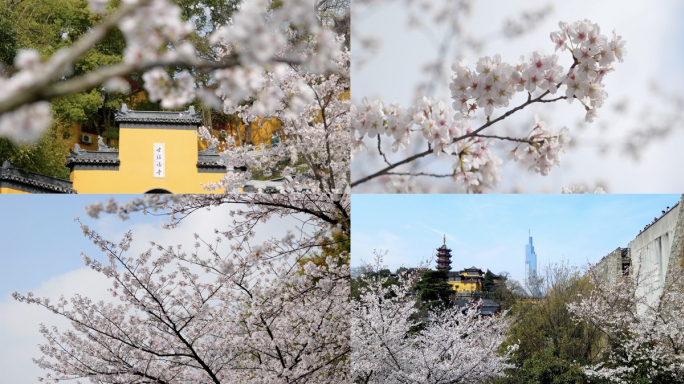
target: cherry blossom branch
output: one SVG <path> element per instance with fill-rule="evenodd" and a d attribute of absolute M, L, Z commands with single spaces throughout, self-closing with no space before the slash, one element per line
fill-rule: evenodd
<path fill-rule="evenodd" d="M 605 75 L 613 71 L 613 61 L 622 61 L 626 53 L 624 40 L 614 32 L 612 40 L 601 34 L 599 26 L 586 20 L 570 24 L 559 22 L 560 31 L 552 32 L 550 36 L 557 49 L 570 51 L 573 62 L 566 72 L 558 62 L 558 54 L 544 55 L 536 50 L 527 62 L 522 55 L 515 65 L 502 62 L 500 55 L 480 57 L 474 71 L 465 59 L 452 65 L 455 74 L 450 85 L 455 115 L 451 115 L 445 104 L 426 97 L 407 108 L 392 104 L 386 107 L 380 100 L 370 101 L 364 98 L 362 107 L 352 106 L 354 117 L 352 125 L 359 138 L 353 141 L 355 150 L 360 151 L 367 147 L 362 139 L 382 135 L 393 136 L 392 152 L 407 148 L 415 132 L 421 132 L 428 145 L 426 150 L 392 163 L 379 146 L 378 151 L 385 164 L 382 169 L 352 182 L 352 188 L 387 173 L 392 169 L 433 153 L 437 156 L 445 153 L 452 156 L 456 188 L 469 192 L 487 192 L 497 185 L 501 178 L 500 159 L 493 154 L 486 139 L 511 141 L 519 143 L 508 155 L 508 159 L 525 162 L 529 169 L 542 175 L 548 175 L 551 169 L 560 165 L 560 155 L 564 153 L 570 140 L 566 126 L 557 134 L 535 115 L 535 125 L 528 137 L 518 138 L 479 134 L 488 128 L 532 104 L 566 100 L 571 103 L 575 99 L 585 108 L 585 122 L 592 122 L 596 117 L 607 96 L 603 82 Z M 382 187 L 391 190 L 407 191 L 413 189 L 410 179 L 396 179 L 382 178 Z M 495 109 L 509 106 L 517 92 L 527 92 L 527 101 L 492 119 Z M 485 122 L 477 128 L 471 128 L 472 113 L 480 108 L 484 110 Z M 549 94 L 556 94 L 561 86 L 565 86 L 564 95 L 546 99 Z"/>
<path fill-rule="evenodd" d="M 41 100 L 47 100 L 64 94 L 59 94 L 49 97 L 42 96 L 50 82 L 62 76 L 65 68 L 70 66 L 74 61 L 85 53 L 103 39 L 112 28 L 116 27 L 120 21 L 140 7 L 146 4 L 150 0 L 142 0 L 139 2 L 124 2 L 119 10 L 105 19 L 102 23 L 95 26 L 91 30 L 78 40 L 68 49 L 59 51 L 50 58 L 46 70 L 39 74 L 32 84 L 24 89 L 20 92 L 16 92 L 11 98 L 0 99 L 0 114 L 13 110 L 22 105 Z M 99 84 L 111 76 L 117 76 L 114 74 L 106 77 L 102 76 Z M 83 87 L 77 90 L 83 90 L 88 89 L 87 87 Z"/>
<path fill-rule="evenodd" d="M 476 134 L 474 137 L 483 138 L 487 138 L 498 139 L 504 141 L 510 141 L 524 143 L 530 144 L 534 144 L 535 142 L 529 139 L 516 138 L 503 136 L 489 135 Z"/>
<path fill-rule="evenodd" d="M 543 102 L 541 103 L 557 101 L 563 99 L 567 99 L 564 96 L 549 100 L 543 100 L 543 97 L 550 93 L 546 91 L 539 96 L 533 99 L 529 96 L 526 102 L 508 111 L 494 120 L 489 120 L 477 129 L 471 132 L 455 138 L 451 142 L 456 143 L 462 140 L 478 136 L 485 137 L 485 136 L 478 135 L 478 133 L 494 124 L 503 120 L 515 113 L 534 103 Z M 353 182 L 351 183 L 352 188 L 371 180 L 379 176 L 386 174 L 391 170 L 397 167 L 411 162 L 415 160 L 426 156 L 433 152 L 432 148 L 428 148 L 427 150 L 411 156 L 405 159 L 390 165 L 370 175 Z M 571 66 L 571 71 L 576 65 L 576 63 Z M 524 143 L 529 141 L 520 141 Z M 557 86 L 560 86 L 560 82 Z"/>

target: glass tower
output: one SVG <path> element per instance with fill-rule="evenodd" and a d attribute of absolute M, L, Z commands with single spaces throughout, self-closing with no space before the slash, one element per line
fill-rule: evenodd
<path fill-rule="evenodd" d="M 537 256 L 534 250 L 533 242 L 533 238 L 529 235 L 529 242 L 526 246 L 525 267 L 525 276 L 526 282 L 530 283 L 536 279 L 537 260 Z M 530 292 L 534 295 L 539 294 L 536 292 Z M 530 286 L 534 286 L 534 284 L 530 284 Z"/>

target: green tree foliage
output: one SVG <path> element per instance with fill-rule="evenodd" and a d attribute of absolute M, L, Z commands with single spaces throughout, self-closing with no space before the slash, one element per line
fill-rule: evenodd
<path fill-rule="evenodd" d="M 507 382 L 511 383 L 540 384 L 578 384 L 587 383 L 587 379 L 578 365 L 564 359 L 559 358 L 557 352 L 552 349 L 547 349 L 542 351 L 533 353 L 530 359 L 526 360 L 523 364 L 517 371 L 513 380 Z"/>
<path fill-rule="evenodd" d="M 493 289 L 495 284 L 494 279 L 494 275 L 488 268 L 484 276 L 482 287 L 483 292 L 491 292 Z"/>
<path fill-rule="evenodd" d="M 7 8 L 2 8 L 0 11 L 0 72 L 4 66 L 8 66 L 12 64 L 17 52 L 19 41 L 17 37 L 16 29 L 12 20 L 11 11 Z"/>
<path fill-rule="evenodd" d="M 26 171 L 63 179 L 69 179 L 69 170 L 65 165 L 65 159 L 69 152 L 69 145 L 63 134 L 57 128 L 57 124 L 53 124 L 43 135 L 36 145 L 17 145 L 5 138 L 0 138 L 0 164 L 6 159 L 10 161 L 16 168 Z"/>
<path fill-rule="evenodd" d="M 420 279 L 414 286 L 420 300 L 421 312 L 442 306 L 449 306 L 450 302 L 450 298 L 453 292 L 452 288 L 447 282 L 448 276 L 448 272 L 443 270 L 425 270 L 422 274 Z"/>
<path fill-rule="evenodd" d="M 102 105 L 101 93 L 98 90 L 94 89 L 89 92 L 83 92 L 68 96 L 58 98 L 52 101 L 53 113 L 57 116 L 60 123 L 67 124 L 70 122 L 79 123 L 87 123 L 95 116 Z"/>
<path fill-rule="evenodd" d="M 501 383 L 584 383 L 587 379 L 577 380 L 580 365 L 591 364 L 599 362 L 602 339 L 600 331 L 589 324 L 575 322 L 567 309 L 567 304 L 577 300 L 579 294 L 588 294 L 591 290 L 592 286 L 588 278 L 561 262 L 548 268 L 544 273 L 544 280 L 546 296 L 537 301 L 528 301 L 522 300 L 513 307 L 513 322 L 509 330 L 508 340 L 501 345 L 502 351 L 509 345 L 518 344 L 519 348 L 513 355 L 511 360 L 517 368 L 508 371 L 508 377 Z"/>
<path fill-rule="evenodd" d="M 499 282 L 492 285 L 492 287 L 485 293 L 485 297 L 497 302 L 500 306 L 500 310 L 510 310 L 522 297 L 520 290 L 511 290 L 509 286 L 519 285 L 517 282 L 509 280 L 507 271 L 499 274 Z"/>
<path fill-rule="evenodd" d="M 364 289 L 368 285 L 365 280 L 370 277 L 386 279 L 382 286 L 386 288 L 393 285 L 399 285 L 400 283 L 399 279 L 406 278 L 410 276 L 406 273 L 407 269 L 402 267 L 398 269 L 396 273 L 393 273 L 388 269 L 373 270 L 373 266 L 365 265 L 364 266 L 352 268 L 351 275 L 352 275 L 351 288 L 351 299 L 359 299 Z M 411 273 L 414 269 L 410 269 Z"/>

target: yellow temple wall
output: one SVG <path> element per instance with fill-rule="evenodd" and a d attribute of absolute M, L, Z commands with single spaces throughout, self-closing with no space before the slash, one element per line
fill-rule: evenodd
<path fill-rule="evenodd" d="M 223 190 L 207 191 L 200 185 L 219 181 L 224 173 L 199 173 L 196 165 L 198 158 L 197 147 L 186 143 L 198 141 L 195 130 L 169 129 L 127 128 L 120 128 L 120 141 L 126 144 L 121 147 L 119 153 L 120 165 L 118 171 L 108 170 L 75 170 L 70 174 L 74 189 L 80 193 L 143 193 L 153 189 L 164 189 L 174 193 L 212 193 L 223 192 Z M 165 178 L 153 178 L 153 143 L 165 143 Z"/>
<path fill-rule="evenodd" d="M 29 194 L 29 192 L 27 192 L 11 188 L 5 187 L 0 187 L 0 194 Z"/>

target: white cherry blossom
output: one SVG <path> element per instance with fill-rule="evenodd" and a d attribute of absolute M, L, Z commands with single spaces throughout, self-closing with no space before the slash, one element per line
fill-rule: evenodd
<path fill-rule="evenodd" d="M 393 114 L 403 118 L 389 117 L 382 101 L 363 99 L 364 107 L 352 106 L 352 128 L 358 143 L 354 149 L 367 151 L 371 145 L 359 145 L 364 137 L 375 141 L 384 164 L 376 171 L 368 172 L 350 184 L 354 187 L 381 177 L 452 177 L 455 182 L 455 189 L 471 192 L 485 192 L 493 189 L 501 178 L 499 170 L 500 159 L 489 149 L 488 140 L 514 141 L 516 145 L 507 158 L 526 164 L 532 171 L 547 176 L 553 167 L 557 167 L 569 141 L 568 129 L 564 127 L 557 135 L 538 120 L 531 132 L 525 135 L 503 136 L 491 133 L 494 125 L 514 113 L 533 104 L 549 103 L 564 99 L 571 103 L 576 99 L 583 108 L 584 122 L 592 122 L 598 117 L 608 95 L 604 82 L 605 76 L 614 70 L 613 63 L 622 59 L 626 53 L 624 40 L 614 32 L 612 40 L 601 34 L 599 26 L 586 19 L 571 23 L 559 22 L 560 30 L 551 32 L 550 37 L 557 52 L 567 51 L 573 64 L 567 69 L 560 65 L 558 55 L 534 51 L 527 61 L 523 55 L 514 65 L 504 62 L 499 54 L 481 57 L 472 67 L 467 60 L 456 61 L 451 67 L 454 73 L 449 88 L 451 92 L 454 115 L 443 110 L 443 103 L 425 97 L 407 108 L 392 106 Z M 445 154 L 454 159 L 452 175 L 426 170 L 405 170 L 419 159 L 431 154 L 440 157 Z M 419 147 L 418 130 L 428 148 L 391 161 L 382 150 L 381 142 L 384 136 L 392 139 L 392 152 Z M 526 93 L 527 101 L 511 108 L 510 103 L 519 92 Z M 485 122 L 478 127 L 472 127 L 472 121 L 483 118 Z M 481 118 L 478 110 L 483 110 Z"/>

